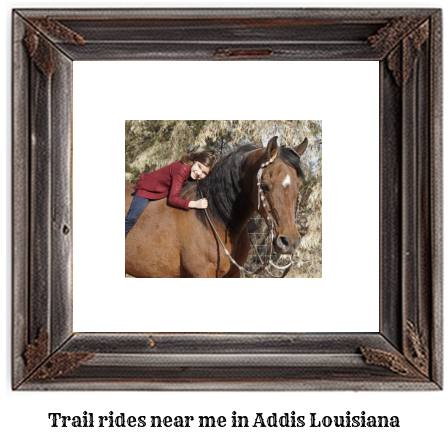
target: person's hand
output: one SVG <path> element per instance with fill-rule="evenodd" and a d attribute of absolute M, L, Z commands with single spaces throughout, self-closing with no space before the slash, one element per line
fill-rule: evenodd
<path fill-rule="evenodd" d="M 199 209 L 206 209 L 208 206 L 208 202 L 206 198 L 203 198 L 195 202 L 195 204 L 194 208 Z"/>

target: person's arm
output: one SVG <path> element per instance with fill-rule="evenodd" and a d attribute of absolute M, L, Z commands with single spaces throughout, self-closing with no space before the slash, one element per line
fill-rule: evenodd
<path fill-rule="evenodd" d="M 173 207 L 182 209 L 189 210 L 189 204 L 191 201 L 180 198 L 180 192 L 183 184 L 186 178 L 185 171 L 181 172 L 175 172 L 173 175 L 169 194 L 168 199 L 168 205 Z"/>
<path fill-rule="evenodd" d="M 173 174 L 172 181 L 168 198 L 168 203 L 170 206 L 187 210 L 191 208 L 200 209 L 204 209 L 208 207 L 208 202 L 205 198 L 195 201 L 191 201 L 180 198 L 180 192 L 183 184 L 188 177 L 190 170 L 177 172 Z"/>

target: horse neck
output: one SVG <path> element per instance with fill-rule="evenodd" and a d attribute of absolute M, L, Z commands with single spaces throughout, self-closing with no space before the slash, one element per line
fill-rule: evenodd
<path fill-rule="evenodd" d="M 263 150 L 256 150 L 248 155 L 244 163 L 240 177 L 241 178 L 242 196 L 245 198 L 240 200 L 235 200 L 235 204 L 238 207 L 236 213 L 238 216 L 238 221 L 239 227 L 233 231 L 239 235 L 243 230 L 258 208 L 254 200 L 257 196 L 253 194 L 257 187 L 253 185 L 256 180 L 256 175 L 261 165 L 264 152 Z"/>
<path fill-rule="evenodd" d="M 256 210 L 256 206 L 254 202 L 253 188 L 253 182 L 258 168 L 256 164 L 258 160 L 254 160 L 253 154 L 257 154 L 259 150 L 250 153 L 241 166 L 241 174 L 235 175 L 234 179 L 238 178 L 241 190 L 235 192 L 229 189 L 225 195 L 225 204 L 219 196 L 214 196 L 213 190 L 213 186 L 208 186 L 205 195 L 209 201 L 209 207 L 208 212 L 213 222 L 218 227 L 227 232 L 232 236 L 236 237 L 241 233 Z M 218 183 L 220 187 L 225 186 L 225 175 L 222 174 L 219 178 L 223 178 Z M 236 185 L 236 180 L 231 182 Z M 225 208 L 222 205 L 227 204 Z"/>
<path fill-rule="evenodd" d="M 255 184 L 257 172 L 260 168 L 262 162 L 262 158 L 264 154 L 264 150 L 256 150 L 249 154 L 242 167 L 241 184 L 245 198 L 244 203 L 244 209 L 242 209 L 242 221 L 241 231 L 247 224 L 247 223 L 257 210 L 257 206 L 255 200 L 256 196 L 255 194 L 257 188 Z"/>
<path fill-rule="evenodd" d="M 234 228 L 229 230 L 231 234 L 240 235 L 255 212 L 256 211 L 249 199 L 244 203 L 245 207 L 246 208 L 240 208 L 239 214 L 238 217 L 238 227 L 234 227 Z"/>

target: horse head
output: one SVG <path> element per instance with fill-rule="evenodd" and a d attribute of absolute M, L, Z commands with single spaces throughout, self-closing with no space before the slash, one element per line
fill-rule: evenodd
<path fill-rule="evenodd" d="M 298 146 L 292 148 L 278 147 L 277 142 L 277 137 L 273 137 L 269 142 L 264 154 L 259 162 L 261 167 L 256 176 L 257 192 L 257 211 L 273 229 L 273 241 L 275 250 L 279 254 L 293 254 L 300 242 L 300 237 L 295 222 L 299 199 L 298 200 L 299 189 L 302 183 L 303 173 L 300 167 L 300 157 L 306 150 L 308 143 L 307 138 Z"/>

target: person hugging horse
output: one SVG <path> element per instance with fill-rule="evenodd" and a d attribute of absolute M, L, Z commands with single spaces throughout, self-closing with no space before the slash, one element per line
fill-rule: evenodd
<path fill-rule="evenodd" d="M 190 177 L 194 180 L 200 180 L 204 178 L 209 174 L 216 163 L 218 157 L 215 151 L 208 150 L 200 152 L 184 154 L 180 160 L 155 171 L 146 174 L 142 174 L 138 182 L 134 187 L 136 191 L 132 202 L 128 212 L 125 218 L 125 238 L 151 199 L 156 200 L 168 197 L 168 205 L 185 210 L 194 209 L 205 209 L 209 206 L 206 198 L 200 199 L 196 201 L 191 201 L 180 198 L 180 193 L 182 186 Z"/>

